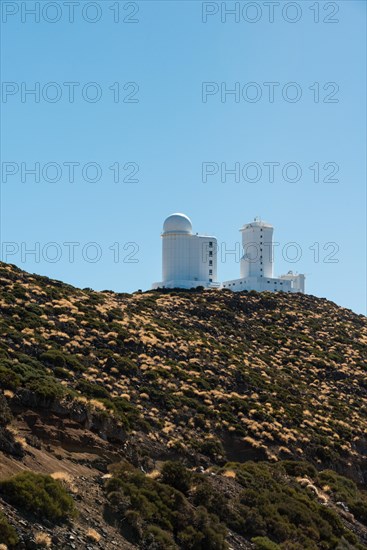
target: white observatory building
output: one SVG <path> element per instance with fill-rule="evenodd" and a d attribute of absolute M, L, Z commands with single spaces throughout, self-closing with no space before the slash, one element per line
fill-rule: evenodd
<path fill-rule="evenodd" d="M 206 288 L 219 288 L 220 284 L 217 281 L 217 242 L 216 237 L 193 234 L 191 220 L 185 215 L 181 213 L 176 213 L 169 216 L 165 221 L 163 226 L 162 241 L 162 282 L 152 284 L 154 288 L 184 288 L 189 289 L 195 287 L 202 286 Z"/>
<path fill-rule="evenodd" d="M 243 254 L 240 264 L 240 278 L 224 282 L 222 287 L 231 289 L 233 291 L 249 290 L 262 291 L 272 291 L 297 292 L 304 293 L 305 287 L 305 276 L 302 274 L 294 274 L 290 271 L 287 275 L 283 275 L 279 277 L 274 277 L 273 272 L 274 263 L 273 226 L 256 218 L 253 222 L 245 224 L 240 230 L 242 234 L 242 244 Z"/>
<path fill-rule="evenodd" d="M 297 293 L 305 293 L 305 276 L 301 274 L 295 274 L 291 271 L 279 277 L 274 277 L 273 272 L 274 262 L 273 225 L 257 219 L 250 223 L 245 224 L 241 229 L 243 254 L 240 264 L 240 278 L 226 281 L 222 284 L 217 282 L 217 239 L 213 236 L 205 236 L 192 233 L 192 226 L 191 221 L 186 215 L 179 213 L 174 213 L 166 219 L 163 226 L 162 241 L 162 282 L 154 283 L 152 288 L 181 288 L 188 289 L 200 286 L 207 288 L 227 288 L 235 292 L 242 291 L 279 291 Z"/>

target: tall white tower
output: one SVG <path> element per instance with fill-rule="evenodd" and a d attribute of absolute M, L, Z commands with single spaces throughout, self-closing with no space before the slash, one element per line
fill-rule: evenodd
<path fill-rule="evenodd" d="M 255 219 L 255 221 L 244 225 L 241 229 L 242 235 L 243 257 L 241 258 L 240 273 L 240 278 L 257 277 L 273 278 L 273 226 L 267 223 Z"/>
<path fill-rule="evenodd" d="M 215 237 L 211 236 L 204 236 L 192 233 L 192 224 L 190 219 L 185 215 L 181 213 L 176 213 L 169 216 L 165 221 L 163 226 L 162 241 L 162 282 L 153 284 L 153 288 L 165 287 L 166 288 L 190 288 L 198 286 L 211 287 L 220 286 L 216 284 L 217 278 L 217 241 Z"/>
<path fill-rule="evenodd" d="M 240 291 L 249 291 L 253 290 L 259 292 L 265 291 L 278 292 L 299 292 L 304 293 L 305 285 L 305 276 L 302 274 L 294 274 L 290 272 L 286 275 L 279 277 L 274 277 L 273 273 L 274 261 L 273 234 L 273 226 L 256 218 L 254 221 L 246 224 L 241 228 L 242 235 L 243 255 L 241 259 L 240 272 L 240 279 L 236 279 L 223 282 L 223 288 L 231 290 L 235 292 Z"/>

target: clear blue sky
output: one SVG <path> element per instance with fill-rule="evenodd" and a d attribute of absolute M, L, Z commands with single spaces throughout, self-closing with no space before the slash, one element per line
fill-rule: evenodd
<path fill-rule="evenodd" d="M 366 199 L 365 194 L 366 96 L 366 5 L 364 1 L 318 2 L 320 22 L 315 24 L 315 2 L 302 1 L 295 3 L 303 10 L 299 22 L 286 22 L 298 16 L 292 7 L 283 16 L 284 0 L 275 9 L 275 21 L 271 23 L 265 2 L 259 2 L 235 23 L 234 16 L 221 23 L 221 13 L 209 15 L 204 24 L 201 1 L 138 1 L 139 11 L 135 16 L 133 3 L 120 2 L 121 18 L 138 19 L 138 23 L 114 22 L 116 1 L 98 1 L 100 21 L 92 24 L 80 15 L 84 0 L 75 9 L 75 22 L 70 24 L 68 8 L 60 1 L 60 14 L 51 5 L 38 22 L 21 11 L 34 6 L 35 2 L 10 2 L 2 18 L 2 80 L 7 83 L 7 102 L 2 94 L 2 186 L 1 239 L 14 254 L 2 258 L 28 271 L 43 274 L 82 287 L 129 292 L 149 288 L 152 282 L 161 280 L 161 229 L 164 218 L 174 212 L 184 212 L 192 218 L 195 232 L 215 234 L 223 247 L 234 248 L 240 237 L 238 227 L 257 216 L 274 224 L 278 249 L 275 270 L 278 275 L 292 269 L 307 274 L 307 293 L 328 298 L 361 314 L 366 312 Z M 202 162 L 239 164 L 256 163 L 262 167 L 262 178 L 257 182 L 227 180 L 223 183 L 217 174 L 202 182 Z M 202 101 L 202 82 L 224 83 L 229 90 L 238 82 L 246 97 L 253 97 L 256 88 L 243 88 L 248 82 L 256 82 L 263 95 L 257 103 L 214 94 Z M 46 181 L 56 173 L 51 170 L 37 182 L 22 169 L 21 162 L 30 167 L 38 162 L 41 168 L 53 161 L 63 168 L 59 182 Z M 111 167 L 115 162 L 138 164 L 137 182 L 114 182 Z M 219 262 L 219 280 L 238 277 L 239 265 L 230 254 Z M 279 250 L 288 242 L 298 242 L 303 256 L 295 265 L 286 261 Z M 292 161 L 302 167 L 302 180 L 292 183 L 282 178 L 282 167 Z M 83 178 L 81 169 L 88 162 L 98 163 L 102 172 L 101 180 L 93 183 Z M 303 97 L 295 103 L 283 100 L 282 89 L 288 82 L 297 82 Z M 103 94 L 95 104 L 85 100 L 80 90 L 89 82 L 96 82 Z M 96 264 L 86 261 L 81 249 L 90 242 L 97 242 L 103 257 Z M 115 102 L 110 86 L 119 81 L 121 94 L 139 100 L 135 103 Z M 40 84 L 41 95 L 38 104 L 30 95 L 21 100 L 22 81 L 27 88 Z M 337 163 L 339 182 L 323 182 L 333 165 L 324 170 L 325 163 Z M 333 264 L 323 261 L 334 249 L 322 250 L 326 243 L 336 243 L 339 248 Z M 270 182 L 264 162 L 279 162 L 274 182 Z M 40 242 L 40 257 L 20 255 L 22 247 L 34 248 Z M 74 103 L 69 102 L 66 82 L 78 82 Z M 273 103 L 269 102 L 266 82 L 278 82 Z M 69 249 L 64 242 L 76 242 L 74 263 L 69 261 Z M 315 183 L 311 164 L 320 163 L 320 183 Z M 78 162 L 72 183 L 65 162 Z M 137 82 L 140 91 L 133 97 L 134 88 L 122 89 L 126 82 Z M 120 261 L 114 263 L 113 243 L 120 243 Z M 320 102 L 314 102 L 315 90 L 308 87 L 320 82 Z M 58 88 L 62 99 L 53 103 L 44 99 L 42 93 L 50 99 Z M 322 90 L 327 82 L 336 82 L 340 90 L 332 97 L 333 86 Z M 45 261 L 57 251 L 50 243 L 58 244 L 59 261 Z M 92 5 L 84 15 L 91 20 L 97 13 Z M 314 242 L 320 245 L 320 261 L 316 263 Z M 18 168 L 18 173 L 6 178 L 3 173 Z M 95 248 L 83 249 L 92 258 Z M 325 23 L 323 19 L 338 19 L 339 23 Z M 134 164 L 123 171 L 123 177 L 134 168 Z M 85 89 L 91 99 L 95 88 Z M 324 103 L 326 96 L 339 102 Z M 59 88 L 44 87 L 54 81 Z M 247 22 L 258 15 L 259 22 Z M 214 1 L 206 10 L 216 9 Z M 92 167 L 87 177 L 94 178 Z M 48 21 L 60 16 L 58 23 Z M 239 2 L 242 11 L 247 2 Z"/>

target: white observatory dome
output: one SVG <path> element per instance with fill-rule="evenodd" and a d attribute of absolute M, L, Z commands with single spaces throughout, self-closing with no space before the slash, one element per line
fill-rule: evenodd
<path fill-rule="evenodd" d="M 175 232 L 192 234 L 192 224 L 190 219 L 185 215 L 181 213 L 174 213 L 167 218 L 164 223 L 163 228 L 163 233 Z"/>

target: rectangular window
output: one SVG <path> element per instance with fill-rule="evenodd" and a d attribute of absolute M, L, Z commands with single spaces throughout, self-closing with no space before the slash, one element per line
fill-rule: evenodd
<path fill-rule="evenodd" d="M 213 242 L 210 241 L 209 243 L 209 247 L 213 247 Z"/>
<path fill-rule="evenodd" d="M 212 257 L 213 256 L 213 252 L 211 251 L 209 251 L 209 257 Z"/>
<path fill-rule="evenodd" d="M 209 265 L 212 266 L 213 265 L 213 261 L 211 260 L 209 260 Z"/>
<path fill-rule="evenodd" d="M 209 275 L 212 275 L 213 270 L 211 268 L 209 271 Z"/>

